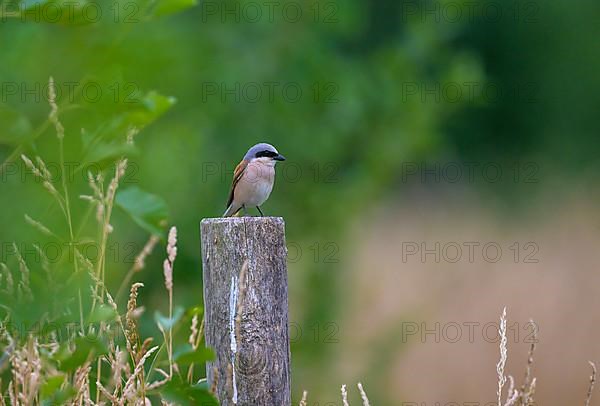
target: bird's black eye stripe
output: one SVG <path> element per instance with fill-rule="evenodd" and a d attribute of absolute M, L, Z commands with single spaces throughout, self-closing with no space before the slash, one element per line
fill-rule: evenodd
<path fill-rule="evenodd" d="M 277 156 L 278 154 L 275 152 L 268 150 L 264 150 L 262 151 L 261 151 L 256 154 L 256 158 L 265 157 L 270 157 L 272 158 Z"/>

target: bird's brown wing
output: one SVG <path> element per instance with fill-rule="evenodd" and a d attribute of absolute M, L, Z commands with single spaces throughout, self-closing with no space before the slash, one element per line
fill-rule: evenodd
<path fill-rule="evenodd" d="M 249 162 L 246 160 L 242 160 L 236 167 L 234 171 L 234 174 L 231 188 L 228 201 L 226 207 L 230 206 L 233 200 L 234 196 L 234 191 L 237 184 L 241 178 L 244 172 L 247 167 Z"/>

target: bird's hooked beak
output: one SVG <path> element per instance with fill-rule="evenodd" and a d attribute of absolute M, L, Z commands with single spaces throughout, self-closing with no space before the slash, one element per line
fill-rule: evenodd
<path fill-rule="evenodd" d="M 283 155 L 279 154 L 272 158 L 277 161 L 285 161 L 286 159 Z"/>

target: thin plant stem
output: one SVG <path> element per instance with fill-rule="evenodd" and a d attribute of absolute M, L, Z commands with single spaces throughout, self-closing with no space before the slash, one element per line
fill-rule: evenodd
<path fill-rule="evenodd" d="M 173 375 L 173 355 L 172 338 L 173 334 L 172 329 L 172 325 L 171 325 L 169 329 L 169 368 L 169 372 L 171 379 Z M 172 324 L 172 319 L 173 300 L 172 290 L 173 289 L 169 290 L 169 318 Z"/>

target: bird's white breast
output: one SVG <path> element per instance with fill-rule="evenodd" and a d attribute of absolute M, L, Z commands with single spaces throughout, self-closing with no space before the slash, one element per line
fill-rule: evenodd
<path fill-rule="evenodd" d="M 236 188 L 235 199 L 239 202 L 249 207 L 262 205 L 268 198 L 273 188 L 275 172 L 274 165 L 263 162 L 257 159 L 250 162 L 245 170 L 243 175 Z"/>

